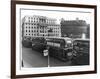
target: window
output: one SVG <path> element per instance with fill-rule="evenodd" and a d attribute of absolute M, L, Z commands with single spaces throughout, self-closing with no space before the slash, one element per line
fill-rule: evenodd
<path fill-rule="evenodd" d="M 30 33 L 30 30 L 29 31 Z"/>
<path fill-rule="evenodd" d="M 38 19 L 37 17 L 37 21 L 38 23 Z"/>
<path fill-rule="evenodd" d="M 61 47 L 64 47 L 65 43 L 64 39 L 63 41 L 62 39 L 60 42 Z"/>
<path fill-rule="evenodd" d="M 27 30 L 26 31 L 27 33 Z"/>

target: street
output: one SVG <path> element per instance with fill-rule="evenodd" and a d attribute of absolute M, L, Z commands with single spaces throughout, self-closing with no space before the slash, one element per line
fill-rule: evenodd
<path fill-rule="evenodd" d="M 67 66 L 71 65 L 71 61 L 69 61 L 65 62 L 53 57 L 49 56 L 43 56 L 43 53 L 42 53 L 32 50 L 32 48 L 28 48 L 24 47 L 22 49 L 22 56 L 24 67 L 28 68 L 33 67 L 49 67 L 47 66 L 51 67 L 62 66 Z"/>

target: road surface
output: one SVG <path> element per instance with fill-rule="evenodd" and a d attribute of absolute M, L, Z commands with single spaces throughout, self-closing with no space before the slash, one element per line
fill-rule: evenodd
<path fill-rule="evenodd" d="M 71 61 L 69 61 L 65 62 L 53 57 L 45 56 L 44 57 L 43 53 L 38 52 L 34 50 L 33 50 L 30 48 L 23 47 L 22 50 L 22 56 L 24 67 L 29 67 L 27 68 L 34 67 L 49 67 L 47 66 L 51 67 L 62 66 L 67 66 L 71 65 Z"/>

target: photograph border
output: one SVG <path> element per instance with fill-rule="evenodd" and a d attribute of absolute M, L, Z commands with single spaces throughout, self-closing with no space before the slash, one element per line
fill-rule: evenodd
<path fill-rule="evenodd" d="M 22 78 L 27 78 L 36 77 L 40 77 L 55 76 L 69 75 L 73 75 L 86 74 L 90 74 L 97 73 L 97 6 L 95 5 L 76 4 L 72 4 L 58 3 L 41 2 L 27 1 L 16 1 L 12 0 L 11 3 L 11 79 Z M 83 8 L 87 8 L 94 9 L 94 70 L 88 71 L 81 71 L 75 72 L 77 71 L 73 72 L 65 72 L 53 73 L 49 73 L 43 74 L 45 73 L 41 74 L 31 74 L 23 75 L 25 74 L 21 75 L 16 75 L 16 4 L 31 5 L 38 5 L 49 6 L 64 7 Z"/>

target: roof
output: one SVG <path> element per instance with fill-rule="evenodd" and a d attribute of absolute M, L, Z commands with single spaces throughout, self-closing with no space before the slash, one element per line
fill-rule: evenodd
<path fill-rule="evenodd" d="M 87 39 L 77 38 L 73 40 L 76 41 L 76 40 L 79 41 L 83 40 L 84 41 L 90 41 L 90 39 Z"/>
<path fill-rule="evenodd" d="M 68 37 L 53 37 L 51 38 L 62 39 L 67 40 L 68 39 L 72 39 Z M 52 37 L 47 37 L 50 38 Z"/>

